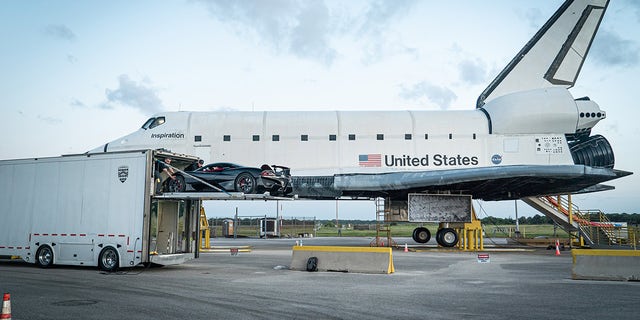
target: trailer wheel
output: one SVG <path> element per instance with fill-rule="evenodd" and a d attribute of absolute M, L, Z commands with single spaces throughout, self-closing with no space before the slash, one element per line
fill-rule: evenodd
<path fill-rule="evenodd" d="M 256 188 L 256 183 L 255 179 L 251 174 L 247 172 L 243 172 L 238 175 L 234 183 L 235 191 L 240 192 L 242 192 L 246 194 L 253 194 Z"/>
<path fill-rule="evenodd" d="M 444 247 L 451 247 L 455 246 L 458 242 L 458 235 L 453 228 L 444 228 L 440 229 L 437 233 L 436 238 L 438 244 Z"/>
<path fill-rule="evenodd" d="M 39 267 L 44 268 L 50 267 L 53 263 L 54 258 L 53 260 L 54 255 L 53 250 L 47 245 L 43 245 L 37 250 L 36 257 L 36 263 Z"/>
<path fill-rule="evenodd" d="M 430 240 L 431 236 L 430 232 L 427 228 L 423 227 L 419 227 L 415 229 L 414 229 L 412 237 L 415 242 L 422 243 L 426 243 Z"/>
<path fill-rule="evenodd" d="M 101 252 L 99 258 L 99 269 L 109 272 L 115 271 L 118 267 L 119 263 L 118 252 L 112 247 L 105 247 Z"/>

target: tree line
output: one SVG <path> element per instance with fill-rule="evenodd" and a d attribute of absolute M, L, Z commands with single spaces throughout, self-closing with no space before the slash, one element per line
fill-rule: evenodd
<path fill-rule="evenodd" d="M 613 222 L 626 222 L 630 225 L 640 225 L 640 214 L 635 213 L 631 214 L 623 213 L 612 213 L 606 215 L 609 220 Z M 530 217 L 518 217 L 518 224 L 529 225 L 553 224 L 552 220 L 546 216 L 537 214 Z M 490 216 L 480 219 L 483 224 L 488 225 L 512 225 L 516 223 L 515 218 L 502 218 Z M 335 227 L 335 220 L 323 219 L 316 220 L 298 219 L 294 218 L 293 220 L 300 223 L 312 223 L 315 221 L 326 227 Z M 340 225 L 355 224 L 375 224 L 376 220 L 365 220 L 345 219 L 343 220 L 339 220 Z M 209 225 L 224 225 L 224 220 L 228 220 L 231 218 L 209 218 Z M 241 225 L 256 223 L 256 218 L 242 218 L 237 222 Z M 595 216 L 590 217 L 590 221 L 599 221 L 599 217 Z"/>
<path fill-rule="evenodd" d="M 640 214 L 635 213 L 631 214 L 623 213 L 613 213 L 609 214 L 605 214 L 609 221 L 614 222 L 626 222 L 630 225 L 636 225 L 640 224 Z M 537 214 L 531 217 L 522 217 L 518 218 L 518 223 L 521 224 L 537 225 L 542 224 L 553 224 L 553 221 L 547 216 Z M 516 220 L 510 217 L 508 218 L 501 218 L 490 216 L 481 219 L 481 222 L 486 225 L 494 225 L 515 224 Z M 600 221 L 598 216 L 592 215 L 589 221 Z"/>
<path fill-rule="evenodd" d="M 640 214 L 635 213 L 631 214 L 623 213 L 612 213 L 610 214 L 605 214 L 609 221 L 614 222 L 626 222 L 630 225 L 640 225 Z M 530 225 L 553 224 L 553 220 L 545 215 L 536 214 L 536 215 L 529 217 L 518 217 L 518 224 Z M 517 221 L 513 218 L 502 218 L 489 216 L 481 219 L 482 224 L 487 225 L 514 225 Z M 338 221 L 341 225 L 348 224 L 375 224 L 376 220 L 355 220 L 346 219 Z M 318 220 L 324 227 L 335 227 L 335 220 Z M 598 215 L 592 215 L 589 221 L 600 221 Z"/>

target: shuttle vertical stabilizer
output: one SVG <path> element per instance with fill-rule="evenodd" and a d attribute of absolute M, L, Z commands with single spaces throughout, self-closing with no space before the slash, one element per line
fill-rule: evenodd
<path fill-rule="evenodd" d="M 574 85 L 608 5 L 609 0 L 590 0 L 588 1 L 566 1 L 534 36 L 478 97 L 476 108 L 482 107 L 487 102 L 497 97 L 516 92 L 551 87 L 558 87 L 569 88 Z"/>

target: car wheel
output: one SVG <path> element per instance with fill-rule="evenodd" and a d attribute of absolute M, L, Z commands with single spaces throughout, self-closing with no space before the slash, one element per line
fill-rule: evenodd
<path fill-rule="evenodd" d="M 116 250 L 112 247 L 105 247 L 101 252 L 99 258 L 99 268 L 104 271 L 110 272 L 114 271 L 118 268 L 119 262 L 118 254 Z"/>
<path fill-rule="evenodd" d="M 176 175 L 175 179 L 171 179 L 169 182 L 169 192 L 184 192 L 186 188 L 185 181 L 184 177 L 180 176 L 181 175 Z"/>
<path fill-rule="evenodd" d="M 236 193 L 237 192 L 242 192 L 246 194 L 250 194 L 255 192 L 256 186 L 255 178 L 250 174 L 250 173 L 244 172 L 240 174 L 239 174 L 236 179 L 234 185 Z"/>
<path fill-rule="evenodd" d="M 53 264 L 53 260 L 54 254 L 52 248 L 47 245 L 43 245 L 37 250 L 36 257 L 36 264 L 40 267 L 45 268 L 49 267 Z"/>

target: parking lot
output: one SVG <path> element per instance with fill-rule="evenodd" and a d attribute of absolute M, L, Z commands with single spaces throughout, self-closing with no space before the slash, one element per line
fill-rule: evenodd
<path fill-rule="evenodd" d="M 291 246 L 297 239 L 214 239 L 213 245 L 228 246 L 252 245 L 252 251 L 233 256 L 228 252 L 202 253 L 200 258 L 175 266 L 127 269 L 114 273 L 105 273 L 93 268 L 65 267 L 42 269 L 16 261 L 0 261 L 0 291 L 11 293 L 12 319 L 245 319 L 249 318 L 316 319 L 416 319 L 486 318 L 497 319 L 574 319 L 593 318 L 634 319 L 638 317 L 637 302 L 640 298 L 640 282 L 571 281 L 571 254 L 566 250 L 559 256 L 546 249 L 510 249 L 502 246 L 497 250 L 488 249 L 490 263 L 478 263 L 478 252 L 461 252 L 427 247 L 417 252 L 393 251 L 396 273 L 388 275 L 327 272 L 288 271 L 291 258 Z M 317 245 L 361 245 L 372 239 L 364 238 L 313 238 L 302 242 Z"/>

